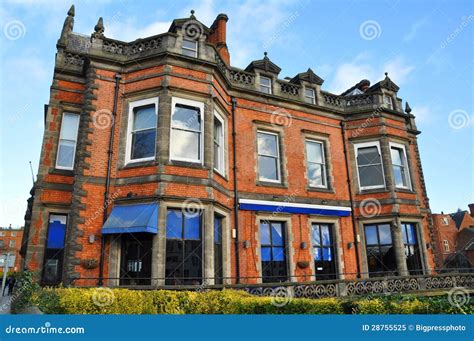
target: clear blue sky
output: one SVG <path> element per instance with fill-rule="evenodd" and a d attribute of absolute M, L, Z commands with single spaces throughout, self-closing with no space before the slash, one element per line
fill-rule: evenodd
<path fill-rule="evenodd" d="M 209 26 L 220 12 L 228 13 L 228 42 L 233 66 L 244 67 L 252 60 L 261 58 L 266 49 L 272 60 L 282 68 L 281 77 L 292 76 L 310 67 L 325 80 L 323 89 L 339 93 L 365 77 L 373 83 L 382 79 L 385 70 L 400 87 L 399 96 L 410 103 L 420 130 L 419 142 L 425 177 L 432 210 L 450 212 L 474 202 L 474 122 L 473 109 L 474 17 L 473 2 L 468 0 L 426 1 L 393 0 L 361 1 L 253 1 L 132 1 L 76 0 L 75 32 L 91 34 L 99 16 L 104 18 L 106 36 L 122 40 L 129 40 L 161 33 L 167 30 L 172 19 L 189 16 L 189 10 L 195 9 L 197 18 Z M 0 226 L 23 224 L 23 217 L 32 182 L 28 162 L 32 160 L 35 174 L 38 166 L 43 130 L 43 105 L 49 101 L 49 89 L 52 80 L 56 42 L 60 34 L 64 19 L 72 1 L 1 1 L 0 10 L 1 131 L 0 140 Z"/>

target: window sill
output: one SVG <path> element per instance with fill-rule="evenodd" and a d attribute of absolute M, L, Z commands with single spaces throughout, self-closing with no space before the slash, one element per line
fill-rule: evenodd
<path fill-rule="evenodd" d="M 199 162 L 186 161 L 176 160 L 170 160 L 164 165 L 169 166 L 174 166 L 190 168 L 199 169 L 207 169 L 209 168 L 205 166 Z"/>
<path fill-rule="evenodd" d="M 74 176 L 75 174 L 74 170 L 59 169 L 56 168 L 49 170 L 48 174 L 59 175 L 70 176 Z"/>
<path fill-rule="evenodd" d="M 410 194 L 416 194 L 416 192 L 414 190 L 405 188 L 395 188 L 395 191 L 398 192 Z"/>
<path fill-rule="evenodd" d="M 289 187 L 285 184 L 273 182 L 263 181 L 257 181 L 256 186 L 269 187 L 286 188 L 288 188 Z"/>
<path fill-rule="evenodd" d="M 377 189 L 372 189 L 360 190 L 356 193 L 359 195 L 369 194 L 376 193 L 386 193 L 391 192 L 388 189 L 384 188 L 379 188 Z"/>
<path fill-rule="evenodd" d="M 224 175 L 220 172 L 215 169 L 213 169 L 213 173 L 221 178 L 226 181 L 229 181 L 229 178 L 225 175 Z"/>
<path fill-rule="evenodd" d="M 335 191 L 331 188 L 321 188 L 308 186 L 306 189 L 309 192 L 318 192 L 331 193 L 335 193 Z"/>
<path fill-rule="evenodd" d="M 144 161 L 132 162 L 125 164 L 122 168 L 121 166 L 120 170 L 126 169 L 139 168 L 151 166 L 155 166 L 157 165 L 156 160 L 148 160 L 150 161 Z"/>

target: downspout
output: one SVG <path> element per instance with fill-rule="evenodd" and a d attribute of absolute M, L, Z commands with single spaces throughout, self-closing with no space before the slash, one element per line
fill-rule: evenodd
<path fill-rule="evenodd" d="M 111 124 L 109 142 L 107 161 L 107 169 L 105 186 L 104 199 L 104 206 L 103 223 L 105 224 L 107 217 L 107 209 L 109 202 L 110 181 L 112 160 L 113 151 L 115 123 L 119 91 L 119 84 L 121 77 L 121 75 L 117 73 L 115 76 L 115 84 L 113 108 L 111 120 Z M 105 249 L 105 237 L 102 233 L 101 238 L 101 249 L 99 265 L 99 274 L 98 285 L 103 286 L 104 269 Z"/>
<path fill-rule="evenodd" d="M 350 175 L 348 155 L 347 152 L 345 132 L 345 122 L 342 120 L 340 124 L 341 128 L 343 147 L 344 154 L 346 171 L 348 188 L 349 190 L 349 196 L 352 213 L 351 211 L 351 215 L 353 228 L 354 239 L 354 243 L 356 258 L 357 278 L 361 278 L 360 268 L 359 245 L 358 235 L 357 230 L 357 224 L 355 216 L 355 206 L 352 189 L 352 184 Z"/>
<path fill-rule="evenodd" d="M 236 111 L 237 101 L 235 97 L 231 97 L 232 105 L 232 132 L 233 154 L 233 174 L 234 182 L 233 180 L 234 188 L 234 226 L 236 233 L 235 243 L 234 244 L 235 248 L 236 270 L 236 276 L 237 284 L 241 283 L 240 282 L 240 269 L 239 246 L 239 221 L 238 217 L 239 203 L 238 188 L 237 171 L 236 136 Z"/>

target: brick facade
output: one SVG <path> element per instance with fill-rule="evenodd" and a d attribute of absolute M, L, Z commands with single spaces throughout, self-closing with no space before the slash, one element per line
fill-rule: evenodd
<path fill-rule="evenodd" d="M 61 279 L 66 283 L 77 277 L 76 285 L 96 285 L 101 266 L 84 266 L 92 259 L 100 262 L 103 249 L 103 275 L 106 284 L 116 284 L 113 279 L 120 275 L 120 236 L 101 237 L 104 218 L 116 204 L 159 201 L 158 234 L 153 237 L 151 274 L 155 284 L 163 284 L 166 241 L 166 207 L 181 207 L 193 197 L 204 211 L 203 242 L 203 276 L 213 282 L 213 229 L 214 211 L 224 216 L 223 247 L 223 274 L 227 283 L 254 283 L 262 278 L 259 221 L 268 219 L 285 222 L 288 276 L 291 281 L 313 280 L 315 271 L 311 247 L 311 222 L 328 223 L 333 228 L 337 278 L 367 276 L 368 268 L 363 224 L 390 223 L 398 274 L 408 274 L 401 232 L 402 223 L 415 224 L 423 273 L 430 273 L 434 266 L 432 224 L 417 142 L 418 130 L 408 107 L 405 113 L 397 94 L 398 88 L 388 77 L 358 94 L 341 96 L 321 90 L 322 80 L 309 69 L 289 81 L 278 79 L 279 68 L 266 57 L 242 70 L 230 66 L 231 57 L 225 42 L 226 15 L 219 15 L 210 29 L 192 17 L 173 21 L 169 32 L 130 43 L 107 39 L 100 24 L 90 38 L 73 33 L 74 10 L 67 17 L 58 45 L 50 100 L 45 120 L 45 130 L 38 174 L 28 227 L 25 265 L 34 271 L 44 267 L 48 222 L 51 214 L 66 214 L 68 218 Z M 193 164 L 170 159 L 170 127 L 173 98 L 196 101 L 203 104 L 202 163 Z M 126 163 L 130 103 L 149 98 L 158 98 L 156 149 L 153 161 Z M 382 189 L 360 190 L 354 145 L 377 140 L 380 144 L 385 184 Z M 281 183 L 273 183 L 259 180 L 257 134 L 259 129 L 279 134 Z M 241 200 L 334 207 L 351 210 L 350 216 L 334 216 L 323 214 L 295 214 L 254 210 L 235 210 L 235 191 Z M 78 113 L 80 119 L 73 171 L 57 169 L 56 164 L 62 117 L 65 112 Z M 323 142 L 326 159 L 327 188 L 310 187 L 304 141 L 308 138 Z M 405 190 L 395 187 L 389 145 L 395 142 L 406 147 L 410 186 Z M 213 167 L 213 120 L 215 110 L 224 120 L 225 171 L 221 175 Z M 182 55 L 183 38 L 197 41 L 197 58 Z M 260 93 L 258 85 L 262 76 L 271 78 L 272 94 Z M 314 90 L 314 103 L 305 102 L 305 89 Z M 105 199 L 109 154 L 110 159 L 110 188 Z M 392 106 L 384 106 L 384 96 L 391 97 Z M 197 29 L 198 35 L 190 36 L 190 25 Z M 113 134 L 113 146 L 109 153 L 111 130 Z"/>
<path fill-rule="evenodd" d="M 13 272 L 21 271 L 21 260 L 20 250 L 23 237 L 23 228 L 19 229 L 14 229 L 10 227 L 0 227 L 0 256 L 2 259 L 2 263 L 0 267 L 0 271 L 3 272 L 5 259 L 8 252 L 9 256 L 9 262 L 8 260 L 9 271 L 15 271 Z"/>

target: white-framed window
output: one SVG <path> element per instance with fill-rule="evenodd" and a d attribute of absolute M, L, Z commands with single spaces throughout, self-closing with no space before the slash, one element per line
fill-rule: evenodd
<path fill-rule="evenodd" d="M 394 143 L 390 143 L 390 146 L 392 165 L 395 186 L 396 188 L 411 189 L 409 169 L 407 156 L 405 146 L 401 144 Z"/>
<path fill-rule="evenodd" d="M 195 40 L 183 39 L 182 44 L 182 53 L 183 55 L 192 57 L 197 58 L 198 56 L 198 42 Z"/>
<path fill-rule="evenodd" d="M 158 106 L 158 97 L 156 97 L 132 102 L 129 103 L 129 109 L 126 156 L 126 163 L 129 163 L 143 161 L 150 161 L 155 159 L 156 149 L 157 126 Z"/>
<path fill-rule="evenodd" d="M 262 76 L 260 76 L 260 91 L 268 94 L 272 94 L 272 82 L 271 78 Z"/>
<path fill-rule="evenodd" d="M 16 232 L 13 232 L 11 233 L 12 237 L 16 237 Z"/>
<path fill-rule="evenodd" d="M 305 92 L 305 100 L 307 103 L 314 104 L 316 103 L 315 98 L 315 93 L 314 89 L 308 88 L 306 88 L 304 94 Z"/>
<path fill-rule="evenodd" d="M 170 159 L 173 160 L 197 163 L 203 163 L 203 144 L 204 126 L 203 122 L 204 112 L 204 103 L 192 100 L 173 97 L 172 102 L 171 128 L 170 145 Z"/>
<path fill-rule="evenodd" d="M 226 147 L 225 138 L 225 125 L 224 120 L 220 114 L 215 111 L 214 114 L 214 137 L 213 135 L 214 143 L 214 169 L 221 174 L 225 176 L 225 145 Z"/>
<path fill-rule="evenodd" d="M 448 225 L 449 223 L 449 221 L 447 217 L 443 217 L 442 220 L 443 225 Z"/>
<path fill-rule="evenodd" d="M 393 101 L 392 97 L 388 95 L 384 95 L 383 97 L 384 101 L 384 106 L 389 109 L 393 109 Z"/>
<path fill-rule="evenodd" d="M 363 143 L 355 144 L 355 151 L 359 184 L 359 188 L 362 190 L 372 189 L 385 188 L 385 182 L 381 151 L 380 145 L 378 141 L 372 141 Z"/>
<path fill-rule="evenodd" d="M 326 161 L 325 162 L 324 144 L 323 142 L 309 139 L 306 139 L 305 142 L 307 165 L 308 178 L 310 187 L 327 188 Z"/>
<path fill-rule="evenodd" d="M 448 240 L 443 240 L 443 244 L 445 252 L 449 252 L 450 250 L 449 244 Z"/>
<path fill-rule="evenodd" d="M 74 167 L 74 163 L 77 144 L 77 138 L 79 125 L 80 115 L 74 113 L 64 112 L 62 119 L 58 149 L 56 161 L 56 168 L 59 169 L 72 170 Z"/>
<path fill-rule="evenodd" d="M 10 248 L 14 248 L 16 244 L 15 240 L 10 240 L 9 245 Z"/>
<path fill-rule="evenodd" d="M 281 183 L 280 156 L 279 137 L 277 133 L 259 130 L 257 134 L 258 162 L 259 180 L 264 181 Z"/>

